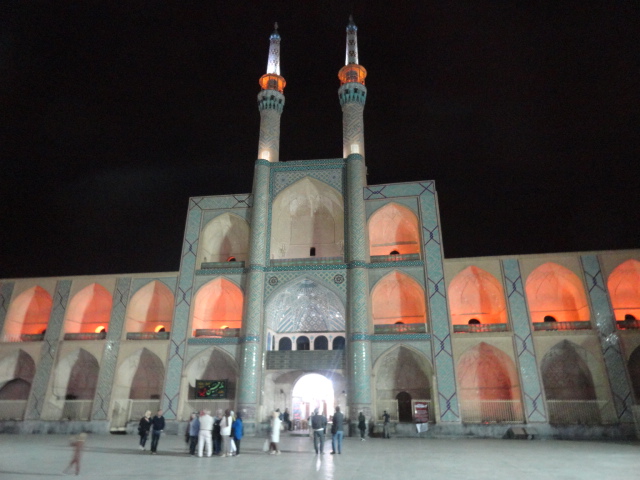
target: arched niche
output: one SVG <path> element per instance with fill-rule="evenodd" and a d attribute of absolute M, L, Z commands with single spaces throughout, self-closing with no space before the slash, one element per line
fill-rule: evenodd
<path fill-rule="evenodd" d="M 170 331 L 173 316 L 174 298 L 173 294 L 165 284 L 159 281 L 154 280 L 137 291 L 130 300 L 128 305 L 126 317 L 126 332 L 156 332 L 163 326 L 166 331 Z"/>
<path fill-rule="evenodd" d="M 292 350 L 292 342 L 290 338 L 288 337 L 281 337 L 278 344 L 278 350 L 281 351 L 287 351 Z"/>
<path fill-rule="evenodd" d="M 59 399 L 80 400 L 93 400 L 97 383 L 99 371 L 99 365 L 95 357 L 90 353 L 83 349 L 77 349 L 66 356 L 59 362 L 54 374 L 53 389 L 53 394 Z"/>
<path fill-rule="evenodd" d="M 457 366 L 459 388 L 459 394 L 462 401 L 520 400 L 520 394 L 518 377 L 513 360 L 505 353 L 499 349 L 484 342 L 482 342 L 467 351 L 461 356 Z"/>
<path fill-rule="evenodd" d="M 635 319 L 640 320 L 640 262 L 634 259 L 630 259 L 617 266 L 609 276 L 607 284 L 616 320 L 620 321 L 625 320 L 625 316 L 632 315 Z"/>
<path fill-rule="evenodd" d="M 328 342 L 328 338 L 323 335 L 319 335 L 321 336 L 317 336 L 314 340 L 314 350 L 328 350 L 329 343 Z"/>
<path fill-rule="evenodd" d="M 368 222 L 368 226 L 370 247 L 370 255 L 389 255 L 395 252 L 394 254 L 412 254 L 420 252 L 420 237 L 417 216 L 408 208 L 393 202 L 378 209 L 370 218 Z"/>
<path fill-rule="evenodd" d="M 101 328 L 107 329 L 109 323 L 112 306 L 112 295 L 102 286 L 96 283 L 93 283 L 75 294 L 70 303 L 65 320 L 65 325 L 64 329 L 65 333 L 92 333 L 99 332 Z"/>
<path fill-rule="evenodd" d="M 164 365 L 158 356 L 146 348 L 141 348 L 125 359 L 120 366 L 119 366 L 114 387 L 114 394 L 115 398 L 124 399 L 158 399 L 161 397 L 164 378 Z"/>
<path fill-rule="evenodd" d="M 527 277 L 525 289 L 531 317 L 533 322 L 543 322 L 550 317 L 554 318 L 556 322 L 586 321 L 590 320 L 590 313 L 583 285 L 578 276 L 566 268 L 552 262 L 548 262 L 538 267 Z"/>
<path fill-rule="evenodd" d="M 377 413 L 378 418 L 386 409 L 396 420 L 399 413 L 398 395 L 403 392 L 412 399 L 427 400 L 431 399 L 431 379 L 433 375 L 433 369 L 425 355 L 405 346 L 395 347 L 376 361 L 374 365 Z"/>
<path fill-rule="evenodd" d="M 584 401 L 597 400 L 596 389 L 592 374 L 586 360 L 587 351 L 567 340 L 563 340 L 552 348 L 543 358 L 541 362 L 541 374 L 547 400 L 577 400 Z"/>
<path fill-rule="evenodd" d="M 209 282 L 200 288 L 197 293 L 195 299 L 195 304 L 192 327 L 193 330 L 204 329 L 241 328 L 242 320 L 244 295 L 242 291 L 237 285 L 223 277 L 219 277 Z"/>
<path fill-rule="evenodd" d="M 475 319 L 482 324 L 507 324 L 507 314 L 506 303 L 502 286 L 494 276 L 475 266 L 469 266 L 456 275 L 449 285 L 448 294 L 452 321 L 453 325 L 468 325 L 470 320 Z"/>
<path fill-rule="evenodd" d="M 227 387 L 227 399 L 234 401 L 238 376 L 238 367 L 237 363 L 229 354 L 222 350 L 214 347 L 199 354 L 190 362 L 185 371 L 188 391 L 188 399 L 195 399 L 195 384 L 196 380 L 228 380 Z"/>
<path fill-rule="evenodd" d="M 342 196 L 337 190 L 322 182 L 309 177 L 305 177 L 282 191 L 275 198 L 272 205 L 272 217 L 270 251 L 270 256 L 275 259 L 304 258 L 310 257 L 313 248 L 313 256 L 322 257 L 334 257 L 343 255 L 344 237 L 344 205 Z"/>
<path fill-rule="evenodd" d="M 301 332 L 314 332 L 345 331 L 345 308 L 338 295 L 321 284 L 317 280 L 307 277 L 302 277 L 274 292 L 267 302 L 265 315 L 267 327 L 278 333 Z"/>
<path fill-rule="evenodd" d="M 398 271 L 393 271 L 388 274 L 378 281 L 373 289 L 371 296 L 372 304 L 372 313 L 374 325 L 391 324 L 401 323 L 406 324 L 426 322 L 426 307 L 424 290 L 420 284 L 410 276 Z"/>
<path fill-rule="evenodd" d="M 244 261 L 248 258 L 249 246 L 250 228 L 248 222 L 237 215 L 229 213 L 225 213 L 216 217 L 205 226 L 200 236 L 197 266 L 204 262 L 227 262 L 232 257 L 239 261 Z"/>
<path fill-rule="evenodd" d="M 0 359 L 0 400 L 27 400 L 35 373 L 35 364 L 31 356 L 22 350 L 19 350 Z"/>
<path fill-rule="evenodd" d="M 12 301 L 8 311 L 5 323 L 3 341 L 20 341 L 21 335 L 30 334 L 41 334 L 46 330 L 48 323 L 52 307 L 52 298 L 50 294 L 40 286 L 35 286 L 19 294 L 14 301 Z"/>

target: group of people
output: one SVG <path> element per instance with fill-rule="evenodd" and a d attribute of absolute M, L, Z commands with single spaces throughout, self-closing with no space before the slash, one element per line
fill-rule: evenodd
<path fill-rule="evenodd" d="M 202 457 L 204 453 L 208 458 L 215 454 L 223 457 L 240 455 L 240 446 L 244 433 L 244 429 L 241 414 L 235 415 L 233 411 L 228 409 L 225 411 L 219 410 L 213 418 L 209 410 L 202 410 L 199 415 L 197 412 L 192 413 L 185 434 L 185 440 L 188 445 L 190 455 L 195 456 L 197 451 L 197 456 Z M 138 433 L 140 437 L 139 448 L 145 450 L 147 439 L 151 433 L 151 453 L 156 454 L 160 436 L 165 426 L 165 420 L 160 409 L 152 419 L 149 411 L 139 420 Z"/>

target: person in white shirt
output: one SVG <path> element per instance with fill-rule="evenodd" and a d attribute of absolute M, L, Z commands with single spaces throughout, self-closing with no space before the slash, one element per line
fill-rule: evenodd
<path fill-rule="evenodd" d="M 200 429 L 198 435 L 198 457 L 202 457 L 206 445 L 206 453 L 207 457 L 212 457 L 212 430 L 214 421 L 210 414 L 210 410 L 203 410 L 200 415 L 199 422 L 200 420 Z"/>

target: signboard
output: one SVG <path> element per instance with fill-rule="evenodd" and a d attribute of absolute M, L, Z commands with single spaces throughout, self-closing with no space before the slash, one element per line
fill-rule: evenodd
<path fill-rule="evenodd" d="M 417 401 L 414 405 L 414 417 L 416 423 L 429 423 L 429 406 L 427 402 L 423 402 Z"/>
<path fill-rule="evenodd" d="M 195 385 L 195 399 L 227 399 L 227 385 L 228 379 L 223 380 L 196 380 Z"/>

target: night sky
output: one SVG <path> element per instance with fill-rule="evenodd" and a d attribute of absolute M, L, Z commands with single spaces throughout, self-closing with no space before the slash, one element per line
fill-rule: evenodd
<path fill-rule="evenodd" d="M 360 62 L 368 70 L 365 136 L 369 184 L 436 180 L 446 258 L 493 255 L 640 248 L 640 46 L 640 4 L 634 1 L 446 2 L 305 2 L 162 2 L 156 1 L 48 2 L 6 0 L 0 8 L 0 278 L 178 271 L 189 197 L 250 192 L 259 132 L 258 79 L 266 70 L 269 36 L 277 20 L 282 38 L 281 71 L 286 81 L 280 157 L 282 161 L 340 157 L 343 149 L 337 73 L 345 61 L 345 28 L 351 12 L 358 27 Z"/>

